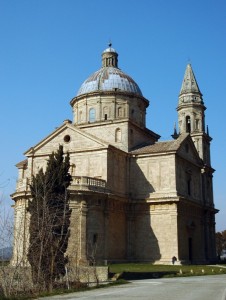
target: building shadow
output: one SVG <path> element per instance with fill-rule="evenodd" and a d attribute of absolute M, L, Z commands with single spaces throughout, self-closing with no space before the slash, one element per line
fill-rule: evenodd
<path fill-rule="evenodd" d="M 161 256 L 158 240 L 152 226 L 151 203 L 147 202 L 147 200 L 150 196 L 151 193 L 155 192 L 155 191 L 151 183 L 146 177 L 143 171 L 135 161 L 135 163 L 132 162 L 131 168 L 130 189 L 130 200 L 128 216 L 129 224 L 129 236 L 131 241 L 129 245 L 131 246 L 130 255 L 133 261 L 145 261 L 153 263 L 160 260 Z"/>

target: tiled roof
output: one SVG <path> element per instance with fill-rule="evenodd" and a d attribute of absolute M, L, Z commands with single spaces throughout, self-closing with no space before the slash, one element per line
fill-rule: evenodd
<path fill-rule="evenodd" d="M 181 134 L 176 140 L 160 142 L 155 143 L 155 144 L 143 147 L 135 150 L 130 153 L 134 154 L 141 154 L 156 153 L 169 152 L 178 150 L 182 142 L 188 135 L 189 134 Z"/>

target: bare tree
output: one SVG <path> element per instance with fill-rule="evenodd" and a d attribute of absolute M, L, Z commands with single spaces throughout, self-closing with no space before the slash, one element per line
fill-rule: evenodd
<path fill-rule="evenodd" d="M 5 297 L 18 296 L 19 294 L 23 294 L 25 290 L 29 290 L 32 286 L 29 286 L 29 275 L 26 269 L 21 268 L 22 260 L 15 262 L 14 267 L 10 266 L 9 262 L 3 260 L 0 266 L 0 298 Z M 3 197 L 0 202 L 0 248 L 2 252 L 2 258 L 4 258 L 6 250 L 11 252 L 13 236 L 13 228 L 14 230 L 13 222 L 13 218 L 10 210 L 5 207 L 4 204 Z M 13 251 L 17 251 L 16 247 Z M 18 239 L 18 246 L 20 241 Z M 22 228 L 22 226 L 19 227 Z"/>
<path fill-rule="evenodd" d="M 216 233 L 216 248 L 218 257 L 220 257 L 222 250 L 226 250 L 226 230 L 219 232 Z"/>

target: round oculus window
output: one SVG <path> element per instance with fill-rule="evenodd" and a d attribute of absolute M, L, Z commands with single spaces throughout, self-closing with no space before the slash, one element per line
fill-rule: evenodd
<path fill-rule="evenodd" d="M 65 135 L 64 137 L 64 141 L 65 143 L 69 143 L 71 139 L 70 135 Z"/>

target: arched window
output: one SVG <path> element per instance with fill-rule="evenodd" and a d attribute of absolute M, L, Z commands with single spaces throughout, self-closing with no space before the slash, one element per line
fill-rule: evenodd
<path fill-rule="evenodd" d="M 95 109 L 93 108 L 92 107 L 89 111 L 89 122 L 95 122 Z"/>
<path fill-rule="evenodd" d="M 121 129 L 119 128 L 117 128 L 115 132 L 115 142 L 121 142 L 122 134 L 121 133 Z"/>
<path fill-rule="evenodd" d="M 191 123 L 190 116 L 186 116 L 186 132 L 190 133 L 191 131 Z"/>

